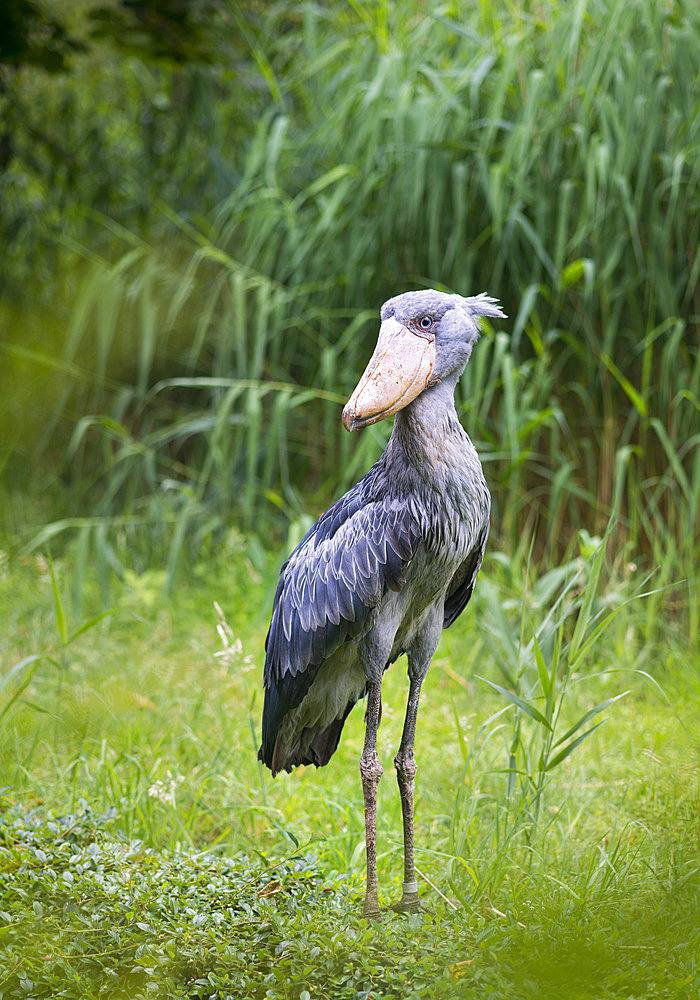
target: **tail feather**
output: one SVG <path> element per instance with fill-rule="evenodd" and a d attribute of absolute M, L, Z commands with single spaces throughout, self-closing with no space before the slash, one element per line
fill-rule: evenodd
<path fill-rule="evenodd" d="M 290 772 L 296 766 L 313 764 L 317 767 L 326 766 L 337 748 L 346 718 L 356 702 L 352 700 L 348 704 L 341 716 L 335 719 L 323 729 L 308 729 L 303 731 L 291 745 L 284 742 L 278 733 L 275 741 L 271 759 L 266 761 L 262 745 L 258 753 L 258 759 L 270 767 L 273 777 L 282 771 Z"/>

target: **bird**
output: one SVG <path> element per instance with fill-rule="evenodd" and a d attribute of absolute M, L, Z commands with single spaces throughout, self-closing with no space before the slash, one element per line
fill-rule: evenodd
<path fill-rule="evenodd" d="M 413 913 L 421 910 L 414 859 L 414 791 L 417 768 L 414 746 L 420 691 L 443 629 L 452 625 L 470 600 L 483 558 L 490 525 L 490 495 L 476 449 L 458 419 L 453 394 L 480 333 L 479 317 L 506 318 L 498 300 L 485 293 L 469 297 L 430 289 L 402 293 L 383 303 L 378 341 L 368 365 L 342 412 L 342 425 L 352 432 L 396 414 L 393 429 L 384 453 L 358 483 L 328 509 L 307 532 L 281 568 L 265 645 L 264 690 L 260 760 L 275 775 L 302 765 L 326 766 L 337 748 L 346 718 L 356 703 L 366 697 L 365 736 L 359 765 L 364 799 L 366 856 L 365 919 L 379 919 L 376 831 L 377 790 L 383 771 L 376 747 L 381 712 L 381 683 L 385 671 L 402 653 L 407 655 L 409 689 L 402 738 L 394 761 L 402 807 L 404 842 L 404 869 L 401 899 L 392 909 Z"/>

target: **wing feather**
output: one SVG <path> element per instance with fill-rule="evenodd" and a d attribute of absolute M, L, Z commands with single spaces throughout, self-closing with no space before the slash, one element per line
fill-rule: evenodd
<path fill-rule="evenodd" d="M 454 575 L 446 596 L 444 608 L 443 628 L 448 628 L 464 610 L 472 594 L 476 580 L 483 558 L 489 531 L 488 521 L 485 527 L 479 536 L 475 546 Z"/>
<path fill-rule="evenodd" d="M 380 602 L 387 589 L 400 590 L 405 580 L 405 570 L 414 555 L 421 536 L 419 523 L 414 517 L 410 506 L 394 499 L 374 499 L 368 496 L 366 478 L 327 511 L 307 533 L 283 567 L 274 600 L 270 626 L 266 641 L 266 658 L 264 675 L 265 697 L 261 759 L 271 766 L 277 732 L 283 717 L 303 700 L 322 662 L 349 638 L 361 632 L 371 612 Z"/>

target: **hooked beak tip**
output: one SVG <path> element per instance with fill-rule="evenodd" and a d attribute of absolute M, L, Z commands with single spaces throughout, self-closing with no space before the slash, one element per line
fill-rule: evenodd
<path fill-rule="evenodd" d="M 343 410 L 342 415 L 342 420 L 343 426 L 349 431 L 353 431 L 355 422 L 354 409 L 352 401 L 348 401 Z"/>

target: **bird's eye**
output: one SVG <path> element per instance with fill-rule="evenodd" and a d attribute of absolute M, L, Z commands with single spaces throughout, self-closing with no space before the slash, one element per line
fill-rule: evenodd
<path fill-rule="evenodd" d="M 422 329 L 426 330 L 430 329 L 433 324 L 433 319 L 429 316 L 425 315 L 419 319 L 419 324 Z"/>

